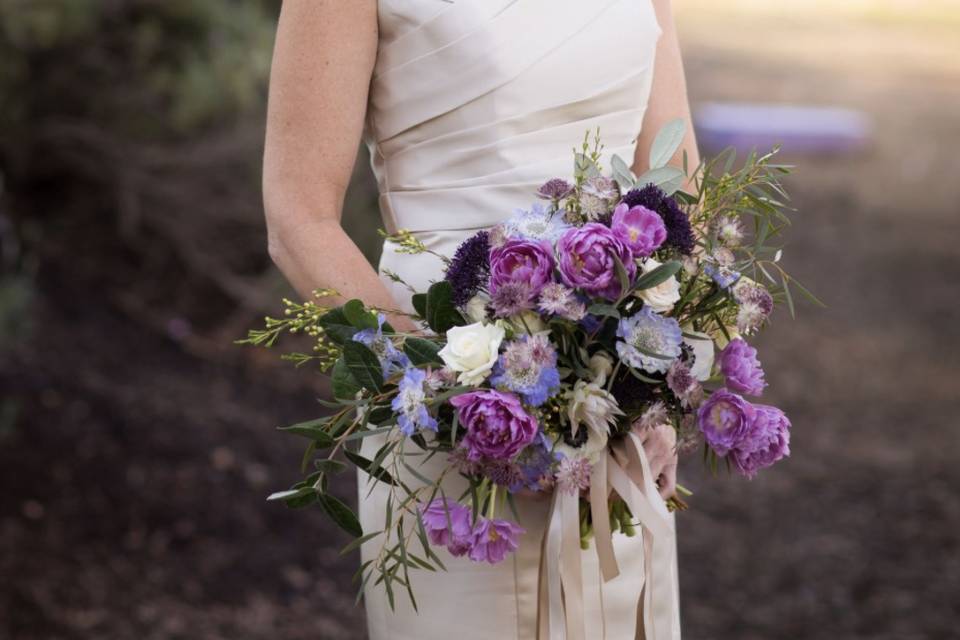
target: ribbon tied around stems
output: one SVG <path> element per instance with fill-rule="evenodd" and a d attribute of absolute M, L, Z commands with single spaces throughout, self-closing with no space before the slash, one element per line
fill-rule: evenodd
<path fill-rule="evenodd" d="M 643 587 L 637 606 L 636 640 L 672 640 L 676 602 L 671 578 L 673 531 L 662 506 L 648 462 L 639 438 L 632 432 L 613 444 L 610 451 L 592 466 L 590 490 L 590 504 L 596 550 L 603 582 L 608 582 L 620 574 L 613 548 L 609 517 L 609 497 L 613 491 L 627 504 L 634 519 L 640 524 L 643 543 Z M 586 640 L 579 524 L 579 496 L 555 490 L 541 549 L 538 601 L 538 640 Z"/>

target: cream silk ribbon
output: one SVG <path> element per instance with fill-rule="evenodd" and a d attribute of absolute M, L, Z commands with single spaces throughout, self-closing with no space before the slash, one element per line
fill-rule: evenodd
<path fill-rule="evenodd" d="M 644 584 L 637 608 L 636 640 L 672 640 L 675 603 L 671 579 L 673 531 L 668 521 L 657 509 L 653 501 L 659 498 L 642 444 L 634 433 L 613 444 L 611 452 L 594 464 L 591 475 L 590 506 L 601 573 L 605 583 L 620 574 L 613 548 L 609 521 L 608 500 L 611 490 L 623 499 L 642 528 L 644 555 Z M 586 640 L 585 627 L 579 521 L 579 496 L 555 491 L 541 549 L 538 609 L 538 640 Z"/>

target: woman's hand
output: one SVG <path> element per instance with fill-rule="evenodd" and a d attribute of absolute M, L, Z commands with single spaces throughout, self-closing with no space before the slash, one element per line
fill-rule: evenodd
<path fill-rule="evenodd" d="M 664 424 L 656 427 L 637 431 L 650 465 L 651 471 L 661 496 L 665 500 L 675 497 L 676 489 L 676 477 L 678 458 L 676 432 L 671 425 Z"/>

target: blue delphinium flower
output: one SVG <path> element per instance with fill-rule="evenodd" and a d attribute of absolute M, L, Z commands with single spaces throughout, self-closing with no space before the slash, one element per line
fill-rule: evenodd
<path fill-rule="evenodd" d="M 398 393 L 390 405 L 397 413 L 397 424 L 401 431 L 408 436 L 412 435 L 419 429 L 428 429 L 436 432 L 438 427 L 436 419 L 431 416 L 425 403 L 426 397 L 425 383 L 427 374 L 421 369 L 411 367 L 407 369 L 399 383 Z"/>
<path fill-rule="evenodd" d="M 740 277 L 740 273 L 722 265 L 715 265 L 707 262 L 704 266 L 704 273 L 712 278 L 721 289 L 726 289 L 735 283 Z"/>
<path fill-rule="evenodd" d="M 490 382 L 497 387 L 502 387 L 520 395 L 524 402 L 532 406 L 540 406 L 559 390 L 560 380 L 557 364 L 557 353 L 545 335 L 534 335 L 522 337 L 507 344 L 494 367 L 494 374 Z"/>
<path fill-rule="evenodd" d="M 551 211 L 540 203 L 534 203 L 529 210 L 517 210 L 512 217 L 503 224 L 504 230 L 508 236 L 518 236 L 538 240 L 546 240 L 553 243 L 571 226 L 563 220 L 563 215 Z"/>
<path fill-rule="evenodd" d="M 637 314 L 620 320 L 616 335 L 623 340 L 616 343 L 617 351 L 622 360 L 634 368 L 638 368 L 650 373 L 662 373 L 667 371 L 672 361 L 681 355 L 682 331 L 676 319 L 662 316 L 645 306 Z"/>
<path fill-rule="evenodd" d="M 365 329 L 354 334 L 353 340 L 365 345 L 373 351 L 379 359 L 385 380 L 395 373 L 410 366 L 409 358 L 403 352 L 399 350 L 390 338 L 383 333 L 383 325 L 386 317 L 381 313 L 377 317 L 378 323 L 377 329 Z"/>

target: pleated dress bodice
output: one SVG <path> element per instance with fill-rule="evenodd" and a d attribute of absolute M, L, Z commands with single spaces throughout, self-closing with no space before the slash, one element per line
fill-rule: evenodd
<path fill-rule="evenodd" d="M 380 193 L 379 202 L 385 226 L 391 231 L 400 228 L 417 232 L 431 248 L 448 254 L 472 231 L 493 225 L 534 202 L 536 189 L 546 178 L 571 176 L 574 150 L 588 131 L 600 130 L 606 158 L 615 153 L 630 162 L 649 96 L 656 44 L 660 31 L 649 0 L 379 0 L 379 50 L 370 89 L 365 136 Z M 422 291 L 437 275 L 438 264 L 423 257 L 397 256 L 389 244 L 385 247 L 382 266 L 412 279 L 409 284 Z M 410 295 L 394 283 L 401 304 Z"/>

